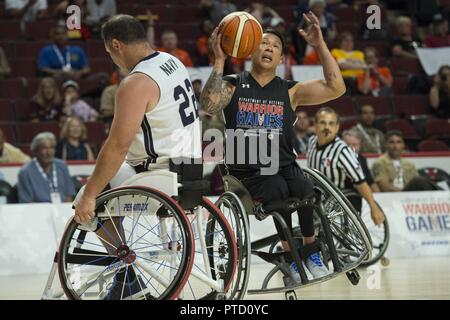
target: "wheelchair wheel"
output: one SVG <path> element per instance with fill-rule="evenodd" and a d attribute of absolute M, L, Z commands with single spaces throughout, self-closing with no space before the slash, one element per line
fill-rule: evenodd
<path fill-rule="evenodd" d="M 386 215 L 384 221 L 382 225 L 378 227 L 373 222 L 370 215 L 370 212 L 363 212 L 362 215 L 363 220 L 371 236 L 372 242 L 373 243 L 372 258 L 363 262 L 360 266 L 368 266 L 373 264 L 377 262 L 384 257 L 389 244 L 390 237 L 389 228 L 389 224 Z"/>
<path fill-rule="evenodd" d="M 190 218 L 194 235 L 195 245 L 195 255 L 194 264 L 188 281 L 180 297 L 187 300 L 205 300 L 228 299 L 229 293 L 233 294 L 231 287 L 236 270 L 237 260 L 237 248 L 233 230 L 221 211 L 211 202 L 204 196 L 201 204 L 188 212 L 188 217 Z"/>
<path fill-rule="evenodd" d="M 146 300 L 161 299 L 176 299 L 187 280 L 193 264 L 194 247 L 192 229 L 184 212 L 172 198 L 152 188 L 140 187 L 124 187 L 107 191 L 96 198 L 96 217 L 92 226 L 88 227 L 77 224 L 72 218 L 63 235 L 59 250 L 58 269 L 62 288 L 69 299 L 83 300 L 87 299 L 102 300 L 142 299 Z"/>
<path fill-rule="evenodd" d="M 372 241 L 373 246 L 372 253 L 372 257 L 368 260 L 362 262 L 360 266 L 368 266 L 373 264 L 379 261 L 384 255 L 387 249 L 389 242 L 390 237 L 389 234 L 389 226 L 388 221 L 386 215 L 384 221 L 381 226 L 376 226 L 371 218 L 370 209 L 368 206 L 363 206 L 360 215 L 364 224 L 368 230 L 370 234 Z M 362 200 L 360 195 L 356 192 L 353 191 L 343 192 L 350 201 L 353 197 L 359 200 Z M 381 208 L 381 207 L 377 204 Z"/>
<path fill-rule="evenodd" d="M 364 259 L 368 259 L 370 255 L 372 246 L 370 235 L 364 225 L 358 214 L 348 200 L 339 189 L 335 187 L 331 181 L 318 171 L 307 168 L 303 168 L 306 177 L 312 181 L 314 185 L 320 189 L 323 194 L 322 203 L 330 229 L 336 249 L 339 263 L 346 268 L 359 265 Z M 319 237 L 325 237 L 323 227 L 318 222 L 319 228 Z M 328 256 L 329 252 L 325 252 L 323 256 Z M 316 215 L 316 221 L 318 220 Z"/>
<path fill-rule="evenodd" d="M 233 230 L 237 247 L 237 267 L 229 290 L 227 294 L 227 299 L 238 300 L 243 299 L 247 291 L 248 284 L 250 273 L 251 251 L 251 247 L 249 229 L 249 224 L 247 214 L 239 198 L 232 192 L 227 191 L 221 195 L 215 204 L 221 211 Z"/>

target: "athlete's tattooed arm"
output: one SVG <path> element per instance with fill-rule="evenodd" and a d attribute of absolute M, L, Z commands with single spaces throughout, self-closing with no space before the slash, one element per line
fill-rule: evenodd
<path fill-rule="evenodd" d="M 202 107 L 207 113 L 212 114 L 218 113 L 222 110 L 228 105 L 231 100 L 235 87 L 227 81 L 222 80 L 223 73 L 213 70 L 209 78 L 204 87 L 200 98 Z"/>

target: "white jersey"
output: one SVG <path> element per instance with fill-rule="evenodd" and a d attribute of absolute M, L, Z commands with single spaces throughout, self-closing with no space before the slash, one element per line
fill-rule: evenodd
<path fill-rule="evenodd" d="M 169 158 L 184 157 L 201 158 L 201 133 L 198 115 L 198 106 L 188 72 L 184 65 L 175 57 L 167 53 L 157 51 L 142 60 L 132 69 L 131 73 L 142 73 L 147 75 L 157 83 L 160 89 L 160 98 L 158 103 L 151 111 L 146 113 L 140 128 L 129 149 L 126 160 L 130 165 L 135 166 L 147 161 L 159 167 L 167 167 Z"/>

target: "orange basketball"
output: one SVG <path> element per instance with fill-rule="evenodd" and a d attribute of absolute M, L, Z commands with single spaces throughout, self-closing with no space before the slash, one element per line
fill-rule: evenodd
<path fill-rule="evenodd" d="M 245 58 L 253 53 L 260 44 L 263 32 L 260 23 L 250 14 L 246 12 L 233 12 L 223 18 L 219 25 L 218 30 L 222 37 L 221 40 L 221 45 L 224 52 L 228 55 L 235 58 Z"/>

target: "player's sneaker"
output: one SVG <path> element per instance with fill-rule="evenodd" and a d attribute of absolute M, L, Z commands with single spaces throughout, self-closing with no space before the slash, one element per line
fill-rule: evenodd
<path fill-rule="evenodd" d="M 121 300 L 131 296 L 142 291 L 146 289 L 146 286 L 139 275 L 137 278 L 130 282 L 125 282 L 125 284 L 121 281 L 119 281 L 115 278 L 104 299 L 105 300 Z"/>
<path fill-rule="evenodd" d="M 299 270 L 296 263 L 294 261 L 291 263 L 289 268 L 291 277 L 297 282 L 301 282 L 301 278 L 299 272 Z M 309 271 L 305 266 L 305 265 L 302 261 L 303 267 L 303 268 L 305 271 L 308 280 L 312 280 L 313 278 L 312 274 Z"/>
<path fill-rule="evenodd" d="M 321 256 L 319 252 L 318 252 L 311 254 L 306 260 L 306 266 L 308 270 L 309 270 L 315 280 L 316 279 L 322 277 L 323 277 L 329 274 L 329 271 L 324 264 L 322 260 Z"/>

